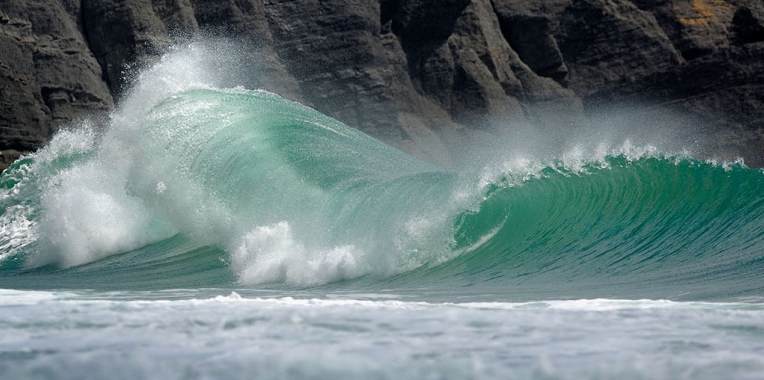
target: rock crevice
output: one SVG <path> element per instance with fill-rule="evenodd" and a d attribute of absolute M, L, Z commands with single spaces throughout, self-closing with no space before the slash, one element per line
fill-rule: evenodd
<path fill-rule="evenodd" d="M 249 88 L 265 88 L 308 105 L 413 154 L 448 163 L 448 147 L 493 130 L 515 128 L 517 123 L 539 127 L 583 123 L 591 109 L 618 102 L 670 108 L 704 124 L 702 130 L 714 139 L 731 155 L 743 155 L 749 164 L 764 165 L 764 85 L 761 80 L 764 54 L 764 4 L 755 0 L 443 0 L 436 7 L 425 0 L 0 0 L 0 149 L 33 150 L 46 142 L 61 125 L 110 110 L 128 83 L 130 71 L 158 57 L 173 44 L 200 35 L 220 37 L 239 45 L 242 73 L 231 81 Z"/>

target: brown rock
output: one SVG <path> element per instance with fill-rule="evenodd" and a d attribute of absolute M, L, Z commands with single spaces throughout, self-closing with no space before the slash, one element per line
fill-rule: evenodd
<path fill-rule="evenodd" d="M 212 35 L 222 44 L 235 44 L 238 56 L 217 64 L 238 68 L 223 84 L 267 89 L 304 103 L 404 150 L 443 163 L 449 162 L 447 147 L 507 128 L 566 129 L 587 124 L 584 114 L 603 106 L 624 103 L 650 111 L 656 107 L 682 113 L 694 126 L 679 126 L 690 138 L 713 140 L 719 151 L 745 155 L 749 164 L 762 165 L 762 137 L 764 112 L 761 63 L 764 37 L 764 4 L 756 0 L 549 0 L 443 0 L 435 7 L 426 0 L 107 0 L 79 2 L 68 0 L 0 0 L 0 148 L 33 149 L 46 141 L 59 124 L 113 108 L 112 95 L 119 95 L 129 81 L 129 71 L 155 59 L 175 42 Z"/>

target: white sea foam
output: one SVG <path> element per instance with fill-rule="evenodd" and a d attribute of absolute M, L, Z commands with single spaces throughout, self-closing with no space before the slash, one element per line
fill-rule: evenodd
<path fill-rule="evenodd" d="M 15 205 L 5 209 L 0 219 L 0 260 L 7 259 L 21 248 L 26 246 L 35 241 L 33 230 L 35 224 L 28 217 L 32 211 L 31 207 L 24 205 Z"/>
<path fill-rule="evenodd" d="M 127 251 L 168 236 L 168 234 L 151 230 L 152 215 L 142 202 L 126 193 L 124 182 L 114 178 L 99 168 L 99 164 L 95 162 L 67 170 L 61 173 L 57 185 L 45 192 L 42 199 L 43 216 L 38 229 L 40 248 L 39 253 L 30 257 L 28 265 L 35 266 L 52 262 L 59 264 L 65 267 L 86 263 L 116 253 Z"/>
<path fill-rule="evenodd" d="M 111 115 L 108 125 L 97 128 L 89 122 L 58 132 L 49 144 L 32 156 L 32 162 L 18 170 L 22 182 L 3 194 L 3 198 L 14 197 L 16 202 L 4 212 L 0 221 L 4 227 L 0 232 L 0 247 L 6 255 L 23 246 L 36 243 L 35 251 L 27 256 L 26 265 L 33 267 L 52 263 L 65 267 L 82 264 L 116 253 L 128 251 L 173 235 L 181 229 L 213 244 L 213 236 L 230 227 L 224 223 L 229 215 L 212 200 L 200 205 L 197 201 L 205 199 L 203 191 L 176 177 L 164 179 L 174 170 L 174 164 L 164 158 L 156 145 L 163 142 L 147 135 L 152 109 L 160 102 L 175 94 L 189 89 L 208 88 L 215 85 L 221 70 L 214 69 L 220 48 L 208 43 L 195 42 L 174 48 L 151 66 L 135 71 L 131 87 L 116 110 Z M 173 134 L 192 133 L 178 129 L 164 132 Z M 97 137 L 94 129 L 103 130 Z"/>
<path fill-rule="evenodd" d="M 193 298 L 149 300 L 134 292 L 127 301 L 111 294 L 9 291 L 0 289 L 0 371 L 9 378 L 75 379 L 93 377 L 163 379 L 181 374 L 202 378 L 237 378 L 280 379 L 286 377 L 347 379 L 362 378 L 399 379 L 592 379 L 615 378 L 654 379 L 715 379 L 720 378 L 757 379 L 764 368 L 762 357 L 761 320 L 764 309 L 743 304 L 684 303 L 655 300 L 574 300 L 529 302 L 449 303 L 387 299 L 359 299 L 350 294 L 338 299 L 306 294 L 309 298 L 253 298 L 233 292 L 223 296 L 186 294 Z"/>
<path fill-rule="evenodd" d="M 240 243 L 237 247 L 230 250 L 233 268 L 239 275 L 239 279 L 245 283 L 287 282 L 293 284 L 308 285 L 353 278 L 364 272 L 355 256 L 361 254 L 352 246 L 342 246 L 326 249 L 311 250 L 304 245 L 296 241 L 287 222 L 279 222 L 274 225 L 257 227 L 242 237 Z"/>

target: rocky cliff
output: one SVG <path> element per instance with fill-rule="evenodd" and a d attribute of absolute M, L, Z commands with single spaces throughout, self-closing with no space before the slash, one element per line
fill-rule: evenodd
<path fill-rule="evenodd" d="M 253 72 L 240 85 L 267 89 L 300 101 L 395 146 L 421 156 L 447 162 L 447 145 L 521 123 L 537 127 L 574 128 L 602 109 L 628 103 L 637 113 L 670 110 L 679 129 L 692 125 L 692 133 L 712 143 L 708 151 L 731 156 L 742 155 L 750 165 L 764 165 L 764 3 L 757 0 L 449 0 L 85 0 L 0 0 L 0 149 L 34 150 L 46 141 L 57 128 L 78 119 L 106 114 L 125 87 L 125 73 L 132 67 L 159 55 L 181 35 L 209 34 L 226 37 L 245 47 L 244 59 Z M 634 117 L 632 127 L 638 129 L 655 119 Z"/>

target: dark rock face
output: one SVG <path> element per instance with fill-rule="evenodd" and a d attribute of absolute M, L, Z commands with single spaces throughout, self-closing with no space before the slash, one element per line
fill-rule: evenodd
<path fill-rule="evenodd" d="M 757 0 L 444 0 L 437 3 L 421 0 L 0 0 L 0 149 L 32 150 L 44 143 L 61 124 L 110 110 L 124 89 L 131 68 L 153 59 L 178 40 L 199 33 L 227 36 L 244 48 L 243 58 L 253 74 L 238 78 L 238 84 L 253 88 L 264 88 L 304 103 L 406 151 L 444 163 L 449 161 L 448 147 L 498 129 L 514 128 L 501 120 L 505 117 L 538 128 L 586 123 L 586 115 L 601 106 L 615 102 L 642 105 L 647 108 L 666 107 L 686 115 L 715 145 L 714 150 L 744 156 L 749 164 L 764 165 L 764 3 Z"/>
<path fill-rule="evenodd" d="M 2 0 L 0 4 L 0 102 L 0 147 L 4 149 L 33 150 L 46 140 L 57 127 L 76 118 L 108 110 L 114 105 L 107 86 L 101 78 L 101 69 L 88 47 L 82 32 L 81 11 L 78 2 L 37 0 L 14 1 Z"/>
<path fill-rule="evenodd" d="M 560 23 L 556 35 L 564 59 L 567 63 L 570 71 L 571 86 L 579 93 L 585 95 L 625 82 L 635 81 L 647 71 L 660 71 L 681 63 L 682 59 L 656 21 L 652 14 L 641 10 L 626 0 L 616 0 L 604 2 L 595 0 L 581 0 L 572 2 L 560 16 Z"/>

